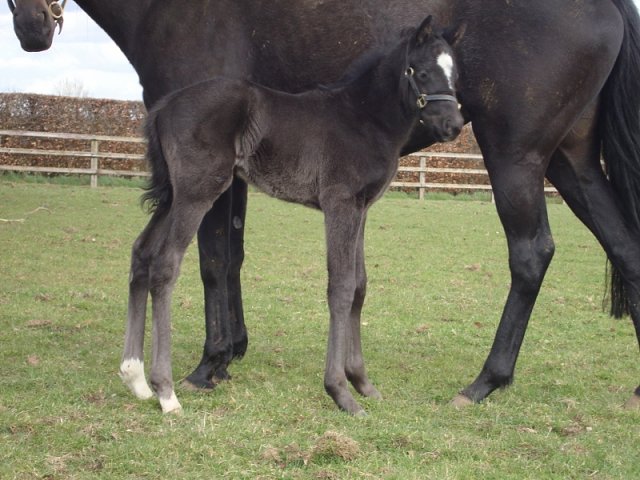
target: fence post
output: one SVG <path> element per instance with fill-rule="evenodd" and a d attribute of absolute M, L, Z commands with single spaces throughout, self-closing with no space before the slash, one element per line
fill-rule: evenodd
<path fill-rule="evenodd" d="M 426 185 L 425 187 L 426 179 L 426 156 L 420 156 L 419 159 L 420 172 L 419 173 L 419 199 L 424 201 Z"/>
<path fill-rule="evenodd" d="M 98 184 L 98 157 L 95 155 L 91 155 L 91 164 L 90 168 L 94 173 L 91 174 L 91 178 L 90 183 L 91 188 L 96 188 Z M 94 139 L 91 142 L 91 154 L 98 154 L 99 145 L 99 141 Z"/>

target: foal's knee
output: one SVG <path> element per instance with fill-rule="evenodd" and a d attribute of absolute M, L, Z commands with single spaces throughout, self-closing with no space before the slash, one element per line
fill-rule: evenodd
<path fill-rule="evenodd" d="M 367 290 L 367 278 L 366 274 L 357 278 L 355 289 L 354 298 L 354 304 L 360 304 L 364 303 L 364 300 L 366 296 Z"/>
<path fill-rule="evenodd" d="M 175 282 L 178 275 L 178 271 L 179 267 L 178 262 L 168 259 L 159 258 L 152 262 L 149 267 L 149 286 L 151 294 L 154 295 L 158 294 L 168 287 L 170 288 Z"/>
<path fill-rule="evenodd" d="M 149 259 L 142 249 L 139 241 L 136 241 L 132 247 L 130 272 L 129 281 L 130 284 L 146 283 L 148 281 L 149 269 Z"/>

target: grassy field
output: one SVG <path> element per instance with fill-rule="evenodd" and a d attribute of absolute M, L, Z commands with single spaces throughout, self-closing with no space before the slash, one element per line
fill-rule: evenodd
<path fill-rule="evenodd" d="M 487 202 L 427 201 L 391 197 L 381 200 L 370 212 L 366 242 L 370 291 L 363 316 L 364 349 L 370 375 L 385 398 L 382 402 L 362 400 L 369 416 L 356 419 L 338 411 L 322 389 L 328 315 L 324 296 L 326 280 L 322 220 L 320 213 L 250 194 L 243 284 L 250 345 L 246 358 L 230 367 L 234 379 L 205 394 L 177 389 L 185 414 L 163 417 L 156 402 L 138 402 L 124 388 L 117 375 L 123 338 L 130 245 L 146 222 L 135 189 L 30 184 L 0 180 L 0 362 L 0 478 L 263 479 L 456 479 L 639 478 L 638 446 L 640 414 L 620 408 L 638 382 L 638 348 L 630 321 L 612 321 L 602 311 L 605 258 L 595 241 L 562 204 L 548 206 L 557 247 L 520 356 L 515 385 L 494 394 L 484 404 L 457 412 L 447 402 L 478 373 L 490 346 L 509 283 L 505 242 L 493 205 Z M 203 337 L 202 306 L 196 247 L 190 247 L 174 297 L 173 356 L 176 379 L 189 373 L 199 359 Z"/>

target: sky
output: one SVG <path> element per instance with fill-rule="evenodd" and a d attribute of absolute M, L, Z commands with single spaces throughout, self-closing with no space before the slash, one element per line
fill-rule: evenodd
<path fill-rule="evenodd" d="M 63 85 L 75 85 L 81 88 L 87 96 L 99 98 L 111 98 L 125 100 L 142 100 L 142 92 L 137 75 L 120 50 L 98 26 L 72 2 L 68 2 L 64 17 L 64 27 L 60 35 L 55 35 L 52 48 L 44 52 L 28 53 L 21 49 L 13 31 L 12 18 L 6 2 L 1 2 L 0 10 L 0 92 L 25 92 L 45 94 L 62 94 Z M 640 0 L 634 0 L 636 4 L 640 9 Z"/>
<path fill-rule="evenodd" d="M 55 33 L 51 49 L 43 52 L 29 53 L 22 50 L 13 30 L 12 17 L 6 2 L 0 3 L 0 92 L 25 92 L 45 94 L 60 94 L 62 84 L 80 85 L 89 97 L 129 100 L 142 100 L 142 92 L 137 75 L 120 50 L 110 38 L 78 7 L 70 1 L 65 9 L 64 24 L 61 34 Z"/>

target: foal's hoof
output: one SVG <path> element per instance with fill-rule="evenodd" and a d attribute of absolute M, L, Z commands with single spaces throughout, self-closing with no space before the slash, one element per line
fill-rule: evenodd
<path fill-rule="evenodd" d="M 381 401 L 383 398 L 381 394 L 371 383 L 367 385 L 356 389 L 362 396 L 376 400 Z"/>
<path fill-rule="evenodd" d="M 474 404 L 474 403 L 471 399 L 466 396 L 462 394 L 458 394 L 457 396 L 452 399 L 451 404 L 452 406 L 456 408 L 456 409 L 465 408 Z"/>
<path fill-rule="evenodd" d="M 361 409 L 361 410 L 357 412 L 352 414 L 354 417 L 359 418 L 364 418 L 368 417 L 368 416 L 367 412 L 363 409 Z"/>
<path fill-rule="evenodd" d="M 630 399 L 626 401 L 623 407 L 626 410 L 640 410 L 640 395 L 634 394 Z"/>
<path fill-rule="evenodd" d="M 159 397 L 159 400 L 162 411 L 165 414 L 171 414 L 178 415 L 182 414 L 182 407 L 176 396 L 173 391 L 168 398 Z"/>
<path fill-rule="evenodd" d="M 136 397 L 141 400 L 146 400 L 151 398 L 153 394 L 145 379 L 143 363 L 139 360 L 135 359 L 129 359 L 122 362 L 119 372 L 119 375 L 123 382 Z"/>

